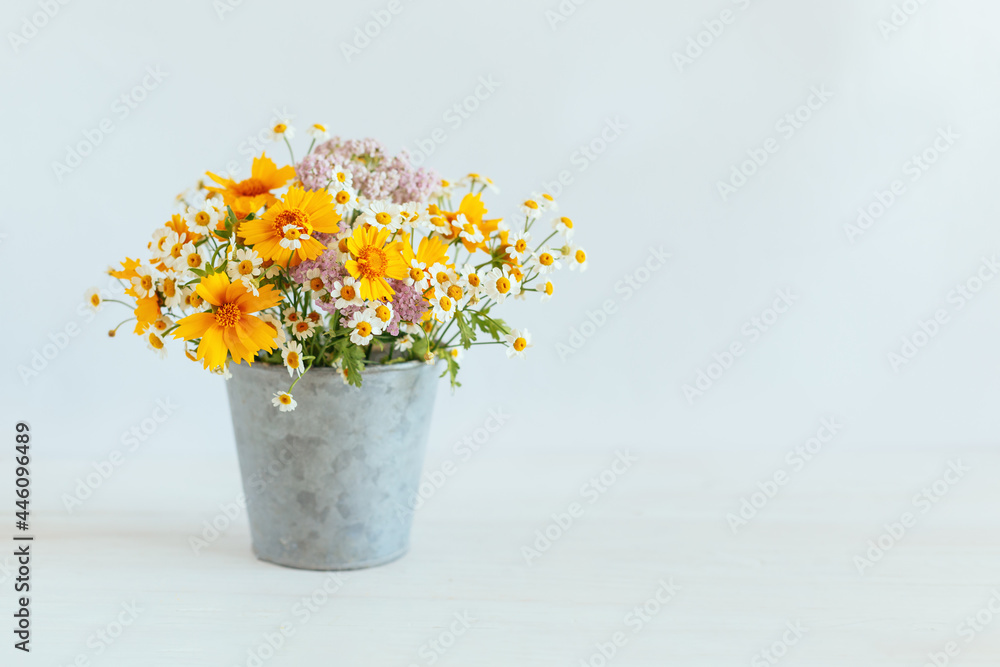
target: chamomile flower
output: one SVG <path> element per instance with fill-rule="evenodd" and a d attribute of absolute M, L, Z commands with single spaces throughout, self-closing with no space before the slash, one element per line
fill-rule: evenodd
<path fill-rule="evenodd" d="M 227 273 L 232 281 L 240 280 L 251 279 L 261 274 L 261 268 L 263 260 L 257 252 L 250 248 L 242 248 L 236 250 L 233 257 L 229 261 L 226 268 Z"/>
<path fill-rule="evenodd" d="M 330 135 L 325 125 L 316 123 L 308 127 L 305 133 L 315 141 L 319 142 L 326 141 Z"/>
<path fill-rule="evenodd" d="M 167 315 L 163 315 L 151 323 L 151 328 L 162 337 L 167 330 L 174 324 L 173 320 Z"/>
<path fill-rule="evenodd" d="M 285 309 L 282 313 L 283 319 L 286 324 L 292 324 L 301 320 L 302 318 L 296 309 L 291 307 Z"/>
<path fill-rule="evenodd" d="M 183 289 L 183 300 L 182 309 L 199 309 L 203 306 L 204 301 L 200 295 L 199 295 L 194 287 L 187 287 Z"/>
<path fill-rule="evenodd" d="M 327 189 L 332 192 L 335 190 L 337 191 L 346 190 L 350 191 L 353 187 L 353 173 L 338 165 L 334 165 L 332 169 L 332 175 L 330 178 L 330 184 Z"/>
<path fill-rule="evenodd" d="M 270 129 L 269 136 L 270 141 L 280 141 L 284 138 L 290 140 L 294 138 L 295 130 L 291 125 L 289 119 L 281 119 Z"/>
<path fill-rule="evenodd" d="M 449 281 L 445 283 L 441 286 L 441 291 L 446 295 L 459 307 L 463 306 L 467 302 L 469 294 L 463 285 L 462 281 L 460 280 L 455 282 Z"/>
<path fill-rule="evenodd" d="M 447 354 L 451 357 L 457 362 L 461 362 L 464 357 L 464 349 L 459 347 L 448 349 Z"/>
<path fill-rule="evenodd" d="M 155 281 L 152 274 L 152 267 L 143 265 L 136 267 L 135 271 L 136 275 L 131 279 L 132 287 L 138 298 L 147 298 L 156 296 L 156 290 Z"/>
<path fill-rule="evenodd" d="M 147 339 L 147 348 L 157 353 L 161 359 L 166 358 L 167 352 L 163 339 L 159 333 L 155 331 L 150 331 L 146 337 Z"/>
<path fill-rule="evenodd" d="M 508 358 L 512 358 L 516 356 L 525 359 L 525 349 L 532 347 L 531 336 L 527 329 L 522 330 L 512 329 L 509 334 L 503 335 L 508 347 L 506 353 Z"/>
<path fill-rule="evenodd" d="M 301 247 L 303 242 L 311 239 L 308 233 L 303 232 L 302 228 L 297 224 L 287 224 L 282 229 L 282 237 L 279 242 L 280 247 L 291 250 L 297 250 Z"/>
<path fill-rule="evenodd" d="M 184 215 L 187 226 L 193 231 L 200 234 L 206 234 L 215 229 L 217 225 L 222 219 L 225 213 L 225 209 L 220 210 L 206 200 L 205 206 L 201 207 L 188 207 Z M 218 201 L 213 199 L 212 202 Z"/>
<path fill-rule="evenodd" d="M 373 336 L 382 332 L 376 323 L 378 321 L 369 310 L 359 310 L 353 314 L 347 324 L 352 330 L 350 336 L 350 340 L 357 345 L 368 345 L 372 340 Z"/>
<path fill-rule="evenodd" d="M 508 296 L 519 293 L 520 289 L 520 285 L 516 284 L 516 279 L 509 275 L 499 268 L 495 267 L 482 276 L 483 288 L 485 292 L 488 296 L 499 304 L 502 304 Z"/>
<path fill-rule="evenodd" d="M 454 316 L 456 309 L 456 304 L 452 298 L 446 295 L 438 295 L 433 301 L 433 308 L 432 315 L 437 321 L 442 323 L 449 322 Z"/>
<path fill-rule="evenodd" d="M 227 362 L 222 365 L 212 368 L 211 371 L 213 374 L 221 376 L 225 380 L 229 380 L 233 377 L 229 369 L 229 363 Z"/>
<path fill-rule="evenodd" d="M 168 243 L 168 235 L 177 233 L 173 229 L 163 226 L 153 231 L 152 240 L 147 247 L 151 251 L 154 261 L 158 260 L 165 256 L 169 256 L 170 245 Z"/>
<path fill-rule="evenodd" d="M 368 203 L 367 207 L 362 213 L 360 217 L 360 223 L 371 225 L 381 230 L 384 229 L 394 232 L 398 230 L 400 226 L 400 221 L 398 213 L 398 206 L 387 201 L 379 200 L 375 200 Z"/>
<path fill-rule="evenodd" d="M 369 307 L 369 318 L 372 322 L 376 322 L 380 329 L 384 331 L 393 317 L 394 313 L 391 302 L 374 302 Z"/>
<path fill-rule="evenodd" d="M 412 349 L 414 342 L 413 336 L 409 334 L 405 334 L 396 341 L 396 349 L 402 352 Z"/>
<path fill-rule="evenodd" d="M 459 214 L 455 224 L 461 229 L 460 236 L 462 239 L 471 245 L 479 245 L 485 240 L 485 236 L 479 228 L 467 220 L 463 214 Z"/>
<path fill-rule="evenodd" d="M 338 310 L 342 310 L 349 306 L 357 305 L 361 305 L 363 302 L 358 293 L 359 286 L 355 278 L 350 276 L 346 276 L 339 281 L 336 281 L 332 287 L 331 293 L 337 296 L 335 305 Z"/>
<path fill-rule="evenodd" d="M 176 261 L 174 265 L 176 271 L 182 271 L 188 269 L 200 269 L 205 262 L 204 251 L 201 249 L 206 246 L 196 247 L 194 243 L 188 242 L 181 249 L 180 256 Z"/>
<path fill-rule="evenodd" d="M 306 279 L 305 283 L 317 298 L 321 297 L 327 293 L 321 273 L 321 269 L 317 268 L 312 268 L 306 272 L 305 279 Z"/>
<path fill-rule="evenodd" d="M 529 199 L 522 203 L 518 211 L 527 219 L 531 219 L 537 217 L 540 212 L 540 206 L 536 201 Z"/>
<path fill-rule="evenodd" d="M 558 205 L 553 196 L 547 193 L 542 193 L 540 198 L 537 201 L 543 210 L 552 212 L 558 209 Z"/>
<path fill-rule="evenodd" d="M 305 340 L 312 336 L 314 332 L 316 323 L 309 319 L 301 319 L 293 323 L 290 328 L 294 337 L 300 340 Z"/>
<path fill-rule="evenodd" d="M 337 213 L 344 219 L 357 208 L 356 193 L 348 186 L 343 186 L 336 181 L 329 185 L 327 189 L 333 196 L 334 207 Z"/>
<path fill-rule="evenodd" d="M 558 232 L 562 234 L 567 241 L 571 239 L 575 232 L 573 221 L 567 217 L 563 216 L 553 220 L 553 228 Z"/>
<path fill-rule="evenodd" d="M 99 290 L 96 288 L 91 288 L 85 292 L 85 298 L 88 305 L 94 312 L 100 311 L 103 300 Z"/>
<path fill-rule="evenodd" d="M 289 412 L 295 409 L 297 404 L 291 393 L 282 391 L 275 393 L 272 399 L 272 404 L 282 412 Z"/>
<path fill-rule="evenodd" d="M 304 369 L 302 355 L 302 345 L 296 342 L 290 341 L 282 349 L 282 359 L 285 366 L 288 369 L 290 376 L 294 377 L 297 372 L 300 376 Z"/>
<path fill-rule="evenodd" d="M 540 250 L 532 255 L 530 263 L 531 267 L 537 270 L 540 275 L 546 275 L 561 268 L 561 263 L 559 260 L 561 253 L 557 250 L 552 249 L 544 245 Z"/>
<path fill-rule="evenodd" d="M 267 312 L 257 314 L 257 317 L 270 326 L 274 330 L 275 334 L 274 342 L 277 346 L 281 346 L 286 342 L 287 338 L 284 327 L 282 325 L 280 319 L 273 314 L 268 312 Z"/>
<path fill-rule="evenodd" d="M 554 292 L 554 286 L 551 280 L 547 280 L 544 285 L 538 288 L 540 295 L 540 302 L 544 303 L 548 302 L 551 298 Z"/>
<path fill-rule="evenodd" d="M 515 234 L 509 237 L 509 245 L 507 248 L 507 253 L 508 257 L 522 263 L 530 251 L 529 247 L 531 236 L 530 232 L 524 232 Z"/>
<path fill-rule="evenodd" d="M 468 291 L 470 298 L 474 298 L 479 297 L 482 293 L 482 278 L 470 262 L 464 265 L 459 277 L 461 284 L 465 285 Z"/>
<path fill-rule="evenodd" d="M 587 267 L 587 256 L 585 251 L 581 247 L 577 246 L 571 249 L 572 251 L 569 255 L 569 266 L 570 270 L 578 269 L 581 273 L 585 271 Z"/>
<path fill-rule="evenodd" d="M 453 269 L 439 262 L 435 262 L 427 271 L 431 279 L 432 284 L 441 285 L 450 282 L 458 282 L 458 275 Z"/>
<path fill-rule="evenodd" d="M 421 292 L 426 291 L 429 286 L 430 277 L 426 270 L 427 268 L 425 263 L 420 261 L 414 257 L 410 262 L 407 274 L 403 281 L 408 285 L 412 285 L 417 290 Z"/>
<path fill-rule="evenodd" d="M 410 322 L 400 322 L 399 326 L 399 330 L 405 334 L 412 336 L 420 335 L 423 331 L 422 327 L 418 324 Z"/>
<path fill-rule="evenodd" d="M 276 263 L 272 263 L 265 266 L 263 276 L 266 279 L 270 279 L 275 277 L 281 273 L 284 267 Z"/>

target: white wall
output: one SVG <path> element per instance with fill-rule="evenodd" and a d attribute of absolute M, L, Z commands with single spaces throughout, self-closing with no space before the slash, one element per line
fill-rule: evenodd
<path fill-rule="evenodd" d="M 377 136 L 394 149 L 410 147 L 440 126 L 448 137 L 427 162 L 447 174 L 486 173 L 503 186 L 495 207 L 511 207 L 565 169 L 573 179 L 559 198 L 592 258 L 588 273 L 559 275 L 558 296 L 545 308 L 533 302 L 510 308 L 506 318 L 533 331 L 538 341 L 529 363 L 508 362 L 500 349 L 480 348 L 468 355 L 457 395 L 441 388 L 433 444 L 441 454 L 500 405 L 512 416 L 497 441 L 501 447 L 735 446 L 780 450 L 814 432 L 824 415 L 844 421 L 844 442 L 860 446 L 989 443 L 999 429 L 1000 280 L 993 280 L 962 308 L 948 294 L 1000 250 L 995 194 L 1000 46 L 994 35 L 1000 6 L 986 0 L 927 2 L 896 31 L 884 37 L 878 23 L 893 16 L 893 0 L 588 1 L 551 28 L 552 2 L 399 0 L 400 13 L 349 63 L 339 47 L 389 2 L 245 1 L 220 17 L 212 0 L 149 3 L 92 0 L 69 2 L 16 51 L 8 35 L 0 52 L 4 132 L 2 241 L 5 371 L 0 398 L 6 420 L 29 419 L 46 454 L 93 459 L 103 456 L 164 397 L 182 406 L 142 449 L 142 456 L 228 455 L 233 444 L 222 382 L 177 357 L 161 363 L 132 335 L 109 340 L 104 333 L 119 318 L 110 306 L 92 323 L 77 315 L 85 288 L 103 281 L 103 267 L 143 248 L 151 229 L 166 220 L 174 196 L 207 169 L 247 168 L 246 138 L 266 126 L 275 108 L 287 110 L 300 126 L 320 120 L 345 137 Z M 746 350 L 704 395 L 689 403 L 681 389 L 735 341 Z M 886 357 L 940 308 L 948 320 L 910 362 L 895 372 Z M 906 189 L 884 215 L 852 243 L 844 228 L 897 178 Z M 38 376 L 23 382 L 17 370 L 70 322 L 82 329 Z M 610 298 L 618 309 L 578 352 L 562 360 L 555 348 Z M 57 179 L 52 165 L 107 117 L 114 128 L 77 168 Z M 752 149 L 778 149 L 746 184 L 724 201 L 716 187 Z M 754 342 L 741 332 L 743 324 L 769 307 L 779 289 L 794 293 L 796 303 Z M 630 300 L 615 283 L 644 264 L 653 246 L 673 256 Z M 726 9 L 730 22 L 694 62 L 679 68 L 674 56 Z M 481 76 L 501 84 L 459 128 L 442 114 L 475 91 Z M 959 138 L 917 181 L 904 165 L 949 128 Z M 794 134 L 775 123 L 808 101 L 814 87 L 833 93 Z M 578 151 L 616 118 L 625 128 L 584 171 Z M 126 117 L 115 100 L 141 83 L 149 67 L 167 74 Z M 3 33 L 18 32 L 39 7 L 34 0 L 6 0 Z"/>

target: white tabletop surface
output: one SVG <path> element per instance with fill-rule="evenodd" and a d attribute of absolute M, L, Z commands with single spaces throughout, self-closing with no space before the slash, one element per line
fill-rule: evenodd
<path fill-rule="evenodd" d="M 685 665 L 925 665 L 932 655 L 964 667 L 995 665 L 1000 657 L 1000 615 L 989 611 L 990 602 L 1000 612 L 999 455 L 987 449 L 838 450 L 833 443 L 800 468 L 778 456 L 720 451 L 655 451 L 621 447 L 600 451 L 485 449 L 468 461 L 417 511 L 411 553 L 390 565 L 339 576 L 284 568 L 256 561 L 250 552 L 247 520 L 242 511 L 219 537 L 196 553 L 190 542 L 241 491 L 235 458 L 196 463 L 131 461 L 117 470 L 71 513 L 58 500 L 92 469 L 90 463 L 37 461 L 33 469 L 37 502 L 33 516 L 33 655 L 28 658 L 5 646 L 3 665 L 262 665 L 448 666 L 499 665 Z M 784 469 L 788 481 L 735 535 L 726 518 L 763 481 Z M 529 565 L 522 548 L 573 502 L 582 504 L 582 516 Z M 915 518 L 884 556 L 861 573 L 854 560 L 906 511 Z M 584 493 L 582 486 L 611 465 L 618 450 L 636 459 L 603 494 Z M 931 505 L 913 497 L 951 470 L 943 497 Z M 13 607 L 8 573 L 1 570 L 5 618 Z M 432 471 L 447 458 L 430 455 L 426 470 Z M 98 637 L 101 630 L 119 636 L 107 645 Z M 307 619 L 303 599 L 317 600 Z M 645 620 L 633 610 L 646 604 Z"/>

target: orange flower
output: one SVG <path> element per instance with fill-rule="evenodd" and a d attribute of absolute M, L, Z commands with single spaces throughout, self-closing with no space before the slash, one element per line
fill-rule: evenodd
<path fill-rule="evenodd" d="M 229 354 L 239 364 L 245 359 L 250 364 L 258 351 L 275 349 L 275 329 L 260 318 L 252 314 L 276 305 L 282 301 L 282 295 L 270 285 L 261 286 L 258 297 L 248 291 L 241 281 L 231 283 L 226 273 L 215 273 L 202 278 L 196 289 L 198 295 L 213 307 L 211 312 L 196 313 L 180 320 L 173 337 L 188 340 L 201 339 L 197 349 L 197 359 L 202 360 L 204 367 L 212 369 L 223 366 Z"/>
<path fill-rule="evenodd" d="M 365 226 L 355 230 L 352 236 L 348 238 L 346 243 L 353 258 L 345 262 L 345 267 L 353 278 L 360 280 L 360 297 L 367 300 L 382 300 L 391 301 L 395 292 L 386 280 L 387 278 L 402 279 L 407 276 L 407 268 L 401 252 L 395 243 L 386 246 L 386 241 L 389 234 L 387 229 L 380 230 L 372 226 Z"/>
<path fill-rule="evenodd" d="M 205 186 L 208 190 L 221 194 L 226 204 L 230 206 L 238 217 L 243 218 L 265 206 L 269 206 L 278 201 L 271 191 L 282 187 L 296 175 L 293 166 L 286 166 L 278 169 L 273 161 L 263 154 L 253 160 L 251 177 L 238 182 L 209 172 L 208 176 L 222 187 Z"/>
<path fill-rule="evenodd" d="M 260 255 L 265 260 L 271 260 L 283 267 L 290 262 L 294 266 L 305 260 L 315 259 L 326 247 L 313 237 L 314 232 L 337 233 L 341 217 L 334 208 L 332 195 L 325 191 L 309 191 L 292 185 L 280 201 L 270 206 L 260 218 L 242 222 L 239 227 L 239 233 Z"/>

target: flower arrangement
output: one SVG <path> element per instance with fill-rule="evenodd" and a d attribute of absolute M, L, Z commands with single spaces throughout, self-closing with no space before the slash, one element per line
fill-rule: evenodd
<path fill-rule="evenodd" d="M 283 364 L 290 374 L 290 387 L 274 392 L 273 404 L 283 412 L 295 409 L 294 385 L 312 367 L 337 367 L 348 384 L 361 386 L 363 368 L 372 364 L 443 360 L 454 387 L 463 349 L 482 344 L 505 345 L 507 357 L 524 357 L 533 340 L 527 329 L 511 328 L 494 310 L 511 299 L 522 299 L 532 292 L 546 302 L 553 294 L 552 274 L 565 266 L 582 271 L 588 266 L 585 251 L 572 243 L 574 224 L 570 218 L 556 215 L 556 202 L 548 195 L 521 204 L 516 227 L 490 215 L 481 198 L 485 191 L 498 191 L 490 179 L 473 173 L 453 183 L 429 169 L 412 167 L 405 152 L 392 157 L 378 141 L 331 139 L 323 125 L 310 126 L 308 154 L 296 164 L 291 143 L 295 130 L 286 122 L 272 128 L 273 140 L 286 143 L 293 165 L 279 167 L 265 153 L 253 160 L 250 177 L 240 180 L 207 173 L 209 179 L 178 197 L 179 211 L 153 233 L 146 261 L 129 258 L 108 270 L 123 286 L 127 300 L 107 299 L 127 305 L 135 314 L 110 332 L 130 321 L 151 350 L 165 357 L 168 338 L 183 340 L 186 357 L 227 378 L 230 362 Z M 87 297 L 95 308 L 105 299 L 93 289 Z"/>

